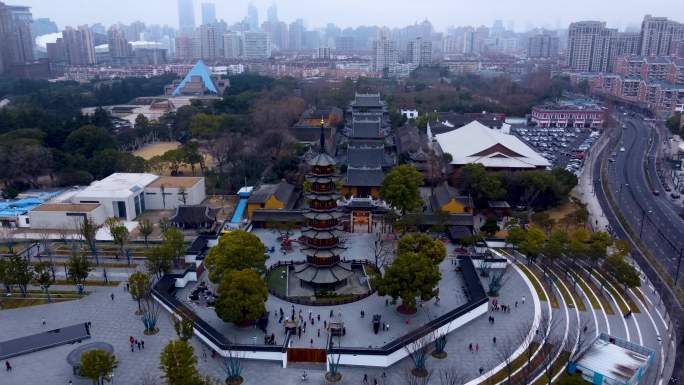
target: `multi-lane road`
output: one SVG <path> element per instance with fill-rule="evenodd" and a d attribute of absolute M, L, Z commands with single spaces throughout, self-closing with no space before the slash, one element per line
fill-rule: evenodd
<path fill-rule="evenodd" d="M 679 209 L 669 201 L 669 195 L 663 189 L 656 174 L 654 156 L 661 139 L 656 131 L 645 121 L 634 119 L 625 119 L 618 146 L 614 154 L 607 154 L 616 161 L 608 163 L 608 185 L 615 201 L 624 217 L 633 231 L 674 278 L 676 273 L 680 254 L 684 248 L 684 221 L 680 216 Z"/>

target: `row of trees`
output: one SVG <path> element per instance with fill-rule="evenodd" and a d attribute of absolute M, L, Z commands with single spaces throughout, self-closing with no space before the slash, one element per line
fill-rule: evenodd
<path fill-rule="evenodd" d="M 607 232 L 591 232 L 584 228 L 576 228 L 569 233 L 565 229 L 553 228 L 548 236 L 542 229 L 535 227 L 524 229 L 518 226 L 513 226 L 508 233 L 507 242 L 517 247 L 519 251 L 533 261 L 541 256 L 543 265 L 551 265 L 566 259 L 574 263 L 581 261 L 591 268 L 596 268 L 600 265 L 605 271 L 626 287 L 636 287 L 640 285 L 640 280 L 638 271 L 624 259 L 630 252 L 629 244 L 623 240 L 614 240 Z M 612 246 L 613 252 L 608 256 L 608 250 Z"/>
<path fill-rule="evenodd" d="M 512 173 L 487 171 L 481 164 L 468 164 L 460 170 L 454 183 L 462 193 L 472 196 L 477 206 L 484 207 L 488 201 L 503 200 L 514 206 L 522 206 L 540 211 L 553 207 L 567 200 L 569 193 L 577 184 L 577 179 L 575 175 L 563 169 L 556 168 L 549 172 L 541 170 L 523 171 Z"/>

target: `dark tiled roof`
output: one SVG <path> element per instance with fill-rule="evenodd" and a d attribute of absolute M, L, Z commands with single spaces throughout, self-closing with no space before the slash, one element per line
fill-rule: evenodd
<path fill-rule="evenodd" d="M 452 214 L 444 216 L 445 222 L 444 224 L 448 226 L 468 226 L 472 228 L 474 224 L 473 220 L 473 216 L 470 214 Z M 433 225 L 437 224 L 440 220 L 439 216 L 435 214 L 431 213 L 422 213 L 417 219 L 417 223 L 428 225 Z M 408 214 L 408 216 L 414 216 L 417 214 Z"/>
<path fill-rule="evenodd" d="M 446 183 L 443 183 L 435 188 L 433 198 L 436 204 L 437 208 L 441 207 L 449 202 L 452 198 L 462 205 L 467 208 L 473 208 L 473 203 L 471 198 L 467 196 L 460 196 L 457 190 Z"/>
<path fill-rule="evenodd" d="M 343 181 L 343 186 L 370 187 L 380 187 L 384 178 L 384 172 L 380 169 L 357 169 L 349 167 L 347 171 L 346 175 Z"/>
<path fill-rule="evenodd" d="M 303 223 L 304 219 L 303 212 L 299 210 L 271 210 L 257 209 L 252 212 L 252 217 L 250 221 L 263 223 L 271 221 L 278 222 L 288 222 Z"/>
<path fill-rule="evenodd" d="M 266 184 L 259 186 L 259 188 L 251 194 L 248 203 L 265 203 L 271 196 L 275 196 L 279 201 L 284 203 L 286 206 L 291 202 L 294 195 L 294 186 L 286 182 L 281 182 L 277 184 Z"/>
<path fill-rule="evenodd" d="M 178 226 L 193 228 L 196 227 L 210 227 L 215 222 L 217 210 L 212 210 L 206 206 L 179 206 L 176 210 L 175 214 L 170 218 L 171 222 Z"/>
<path fill-rule="evenodd" d="M 360 148 L 350 147 L 347 151 L 347 163 L 349 167 L 362 168 L 381 168 L 384 162 L 384 150 L 381 148 Z"/>
<path fill-rule="evenodd" d="M 320 126 L 313 126 L 303 123 L 298 123 L 289 129 L 291 134 L 297 141 L 301 142 L 312 143 L 320 141 Z M 324 134 L 326 138 L 330 136 L 330 132 L 331 128 L 325 125 L 324 130 Z"/>
<path fill-rule="evenodd" d="M 352 123 L 352 138 L 381 138 L 381 120 L 354 120 Z"/>
<path fill-rule="evenodd" d="M 382 149 L 386 146 L 382 139 L 353 139 L 349 141 L 348 147 L 351 148 L 363 149 L 364 148 L 368 149 L 369 148 L 378 148 Z"/>
<path fill-rule="evenodd" d="M 408 125 L 403 125 L 405 126 L 400 127 L 395 130 L 395 135 L 398 153 L 407 153 L 414 152 L 427 143 L 426 136 L 420 134 L 419 129 L 416 127 Z"/>
<path fill-rule="evenodd" d="M 383 106 L 380 96 L 380 94 L 356 94 L 355 99 L 352 103 L 353 106 L 360 107 L 379 107 Z"/>
<path fill-rule="evenodd" d="M 464 239 L 464 238 L 472 235 L 472 230 L 470 227 L 466 226 L 448 226 L 447 228 L 448 234 L 450 239 L 455 240 L 460 240 Z"/>

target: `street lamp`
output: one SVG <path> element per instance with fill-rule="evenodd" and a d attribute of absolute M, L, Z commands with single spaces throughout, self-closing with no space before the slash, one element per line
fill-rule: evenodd
<path fill-rule="evenodd" d="M 644 222 L 647 217 L 646 216 L 647 213 L 650 214 L 652 213 L 652 210 L 647 210 L 649 211 L 642 210 L 642 215 L 640 227 L 639 236 L 639 240 L 641 240 L 643 229 Z"/>

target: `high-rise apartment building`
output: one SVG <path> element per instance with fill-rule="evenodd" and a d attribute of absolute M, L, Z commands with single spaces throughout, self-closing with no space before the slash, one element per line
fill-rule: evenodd
<path fill-rule="evenodd" d="M 267 21 L 271 23 L 276 23 L 279 21 L 278 16 L 278 12 L 277 5 L 274 3 L 269 6 L 269 7 L 267 11 Z"/>
<path fill-rule="evenodd" d="M 222 51 L 223 49 L 223 39 L 221 33 L 216 26 L 204 24 L 199 28 L 200 48 L 200 57 L 203 59 L 215 59 L 223 55 Z"/>
<path fill-rule="evenodd" d="M 49 62 L 54 63 L 62 63 L 66 61 L 66 52 L 63 38 L 57 38 L 55 42 L 46 44 L 47 55 Z"/>
<path fill-rule="evenodd" d="M 684 41 L 684 24 L 673 21 L 663 17 L 653 17 L 647 14 L 642 22 L 641 31 L 641 43 L 640 54 L 644 56 L 661 56 L 674 55 L 677 53 L 679 42 Z"/>
<path fill-rule="evenodd" d="M 244 33 L 244 57 L 250 59 L 266 59 L 271 57 L 271 48 L 269 35 L 265 32 L 248 31 Z"/>
<path fill-rule="evenodd" d="M 209 24 L 213 24 L 217 22 L 216 13 L 216 8 L 214 3 L 201 3 L 202 20 L 202 24 L 205 25 Z"/>
<path fill-rule="evenodd" d="M 533 59 L 548 59 L 557 57 L 559 52 L 559 38 L 555 33 L 544 31 L 544 32 L 528 37 L 527 57 Z"/>
<path fill-rule="evenodd" d="M 395 66 L 398 62 L 397 46 L 395 41 L 387 39 L 387 37 L 383 35 L 377 41 L 376 39 L 373 43 L 372 70 L 376 72 L 384 72 L 388 71 Z"/>
<path fill-rule="evenodd" d="M 639 32 L 619 32 L 614 35 L 613 40 L 611 43 L 614 57 L 635 55 L 639 55 L 640 51 L 641 39 Z"/>
<path fill-rule="evenodd" d="M 180 33 L 186 35 L 190 35 L 194 32 L 195 28 L 194 1 L 195 0 L 178 0 L 179 27 Z"/>
<path fill-rule="evenodd" d="M 21 6 L 10 6 L 0 2 L 0 72 L 8 69 L 10 65 L 23 64 L 33 60 L 34 56 L 33 54 L 34 42 L 31 29 L 32 17 L 29 7 Z"/>
<path fill-rule="evenodd" d="M 248 5 L 246 21 L 252 31 L 258 31 L 259 27 L 259 21 L 258 10 L 255 5 L 251 2 Z"/>
<path fill-rule="evenodd" d="M 242 36 L 235 32 L 230 32 L 223 35 L 223 47 L 224 57 L 230 59 L 235 59 L 241 57 L 243 54 L 243 45 Z"/>
<path fill-rule="evenodd" d="M 406 58 L 408 63 L 413 64 L 417 66 L 428 66 L 432 64 L 432 42 L 428 40 L 424 40 L 420 37 L 415 39 L 408 42 L 407 47 L 407 54 Z"/>
<path fill-rule="evenodd" d="M 130 44 L 124 35 L 123 31 L 117 26 L 111 26 L 107 34 L 108 40 L 109 52 L 112 58 L 121 58 L 128 57 L 132 56 L 132 48 Z"/>
<path fill-rule="evenodd" d="M 80 26 L 76 29 L 68 26 L 62 33 L 64 42 L 65 54 L 67 64 L 74 66 L 92 65 L 96 64 L 96 59 L 93 32 L 86 26 Z"/>
<path fill-rule="evenodd" d="M 335 50 L 340 53 L 350 53 L 354 51 L 355 47 L 354 36 L 339 36 L 335 38 Z"/>
<path fill-rule="evenodd" d="M 38 18 L 33 21 L 31 26 L 32 32 L 34 37 L 42 36 L 48 34 L 54 33 L 58 33 L 59 31 L 57 24 L 53 21 L 48 18 Z"/>
<path fill-rule="evenodd" d="M 288 49 L 296 51 L 302 50 L 304 46 L 305 32 L 306 30 L 302 19 L 298 19 L 291 23 L 290 22 L 288 36 L 289 34 L 289 40 Z"/>
<path fill-rule="evenodd" d="M 606 23 L 597 21 L 582 21 L 570 24 L 568 35 L 567 63 L 570 68 L 575 71 L 588 72 L 610 72 L 614 56 L 611 44 L 617 32 L 615 29 L 606 28 Z"/>
<path fill-rule="evenodd" d="M 176 59 L 183 61 L 187 60 L 191 60 L 196 58 L 193 47 L 194 45 L 194 38 L 187 36 L 178 36 L 175 40 Z"/>

